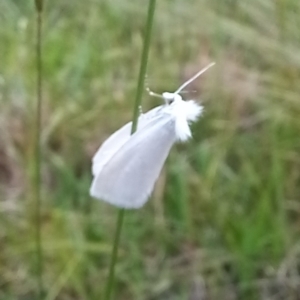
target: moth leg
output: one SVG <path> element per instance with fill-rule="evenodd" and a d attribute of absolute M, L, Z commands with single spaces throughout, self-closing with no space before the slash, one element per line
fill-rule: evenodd
<path fill-rule="evenodd" d="M 162 99 L 163 99 L 163 96 L 150 90 L 148 83 L 148 76 L 146 73 L 145 78 L 145 80 L 146 90 L 150 96 L 158 97 Z"/>
<path fill-rule="evenodd" d="M 139 105 L 139 111 L 140 115 L 143 115 L 143 112 L 142 107 L 143 106 Z"/>

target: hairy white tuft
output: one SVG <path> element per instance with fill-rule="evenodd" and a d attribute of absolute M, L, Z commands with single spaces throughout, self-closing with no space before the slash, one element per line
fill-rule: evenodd
<path fill-rule="evenodd" d="M 189 126 L 190 122 L 195 122 L 200 116 L 203 111 L 203 107 L 199 105 L 194 101 L 193 100 L 187 101 L 183 101 L 182 99 L 178 98 L 170 105 L 170 112 L 175 118 L 175 129 L 176 135 L 178 140 L 183 141 L 185 141 L 191 137 L 191 132 Z"/>

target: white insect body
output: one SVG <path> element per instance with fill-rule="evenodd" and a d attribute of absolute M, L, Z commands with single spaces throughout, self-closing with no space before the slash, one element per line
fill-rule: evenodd
<path fill-rule="evenodd" d="M 184 101 L 179 93 L 183 88 L 206 70 L 214 64 L 210 65 L 181 86 L 175 93 L 166 92 L 161 95 L 150 92 L 151 95 L 162 97 L 165 101 L 165 105 L 154 108 L 145 114 L 141 114 L 138 120 L 138 124 L 137 131 L 131 135 L 132 121 L 126 124 L 107 139 L 95 154 L 92 161 L 92 172 L 94 177 L 90 191 L 91 196 L 102 200 L 121 208 L 134 209 L 142 207 L 148 199 L 152 191 L 166 159 L 172 146 L 177 140 L 184 141 L 191 137 L 191 132 L 189 126 L 190 123 L 196 121 L 202 112 L 203 108 L 192 100 L 188 101 Z"/>

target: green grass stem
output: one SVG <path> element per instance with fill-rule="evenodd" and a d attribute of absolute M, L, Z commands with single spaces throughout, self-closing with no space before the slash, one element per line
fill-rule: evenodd
<path fill-rule="evenodd" d="M 151 37 L 151 35 L 155 10 L 156 0 L 149 0 L 149 4 L 147 18 L 145 34 L 144 39 L 143 49 L 139 74 L 138 82 L 133 114 L 132 128 L 131 133 L 133 134 L 137 129 L 139 110 L 139 106 L 141 105 L 145 79 L 147 68 Z M 114 276 L 117 259 L 118 249 L 121 232 L 125 213 L 125 209 L 120 209 L 118 213 L 117 224 L 113 248 L 112 253 L 108 279 L 105 292 L 105 299 L 108 300 L 111 298 L 111 294 L 113 289 Z"/>
<path fill-rule="evenodd" d="M 114 278 L 116 262 L 117 262 L 117 258 L 119 243 L 122 228 L 125 211 L 124 209 L 120 209 L 118 213 L 117 221 L 117 225 L 115 235 L 113 248 L 111 256 L 111 259 L 108 278 L 105 293 L 105 299 L 108 300 L 111 298 L 111 294 L 113 289 Z"/>
<path fill-rule="evenodd" d="M 36 35 L 36 70 L 37 78 L 36 93 L 37 97 L 36 108 L 35 121 L 34 158 L 34 183 L 35 215 L 34 225 L 35 233 L 36 255 L 36 265 L 37 287 L 37 299 L 43 299 L 43 263 L 41 223 L 41 154 L 41 147 L 40 143 L 41 137 L 42 106 L 42 16 L 43 0 L 35 0 L 37 16 L 36 23 L 37 28 Z"/>

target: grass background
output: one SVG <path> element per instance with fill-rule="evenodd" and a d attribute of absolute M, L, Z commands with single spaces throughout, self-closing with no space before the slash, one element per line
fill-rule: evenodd
<path fill-rule="evenodd" d="M 186 97 L 199 99 L 205 107 L 205 115 L 193 128 L 193 141 L 174 147 L 154 191 L 152 198 L 143 209 L 126 213 L 116 274 L 115 299 L 264 299 L 300 299 L 300 245 L 299 241 L 300 219 L 300 83 L 300 2 L 296 0 L 254 0 L 248 1 L 170 0 L 158 2 L 149 60 L 148 79 L 151 89 L 158 92 L 172 91 L 209 62 L 216 61 L 216 66 L 194 83 Z M 131 118 L 141 52 L 147 2 L 135 0 L 69 1 L 46 1 L 43 33 L 44 89 L 42 144 L 43 156 L 42 176 L 43 182 L 42 227 L 46 299 L 101 299 L 107 272 L 117 213 L 115 208 L 89 198 L 88 193 L 91 180 L 90 160 L 97 148 L 108 136 Z M 2 0 L 0 4 L 0 292 L 0 299 L 33 299 L 36 287 L 33 200 L 30 179 L 33 167 L 35 84 L 35 14 L 33 1 Z M 144 111 L 160 103 L 145 93 L 143 105 Z"/>

